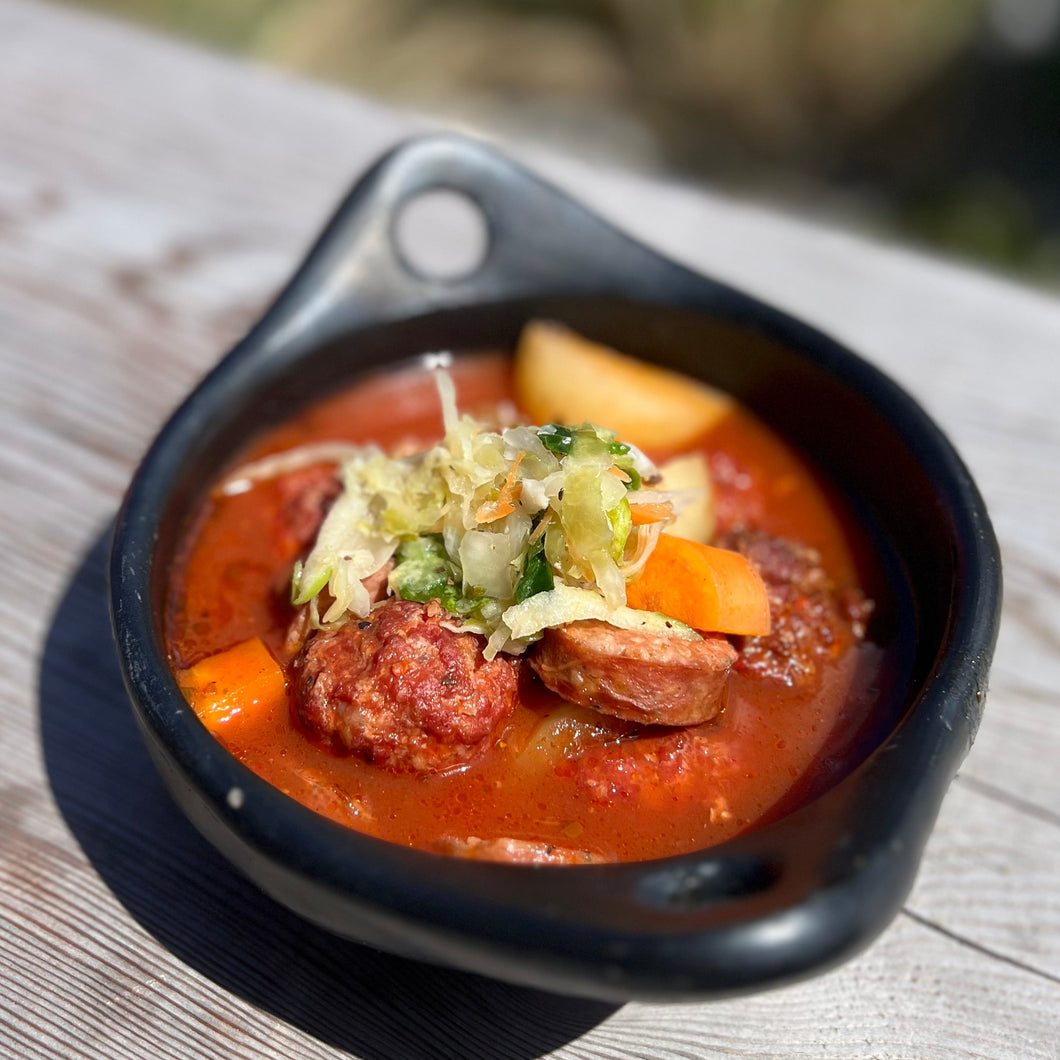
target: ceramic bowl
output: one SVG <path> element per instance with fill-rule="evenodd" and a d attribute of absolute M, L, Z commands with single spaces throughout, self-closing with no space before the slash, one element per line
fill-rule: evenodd
<path fill-rule="evenodd" d="M 115 529 L 111 574 L 113 625 L 128 691 L 152 756 L 181 808 L 217 849 L 276 900 L 335 933 L 396 953 L 541 988 L 610 1000 L 699 998 L 735 994 L 787 982 L 827 969 L 864 948 L 893 918 L 907 894 L 943 797 L 977 730 L 998 621 L 1001 577 L 997 546 L 982 500 L 952 446 L 911 397 L 872 366 L 809 326 L 652 252 L 512 162 L 477 142 L 443 135 L 410 142 L 381 159 L 357 184 L 285 290 L 247 337 L 218 364 L 164 426 L 131 483 Z M 858 767 L 799 810 L 766 827 L 708 850 L 652 862 L 553 868 L 470 862 L 405 848 L 350 831 L 309 811 L 253 775 L 215 741 L 184 702 L 167 664 L 161 628 L 167 574 L 182 527 L 207 485 L 256 431 L 357 374 L 439 349 L 511 348 L 524 321 L 541 316 L 562 320 L 588 336 L 709 381 L 735 394 L 810 457 L 848 498 L 880 554 L 894 595 L 899 663 L 881 695 L 877 730 Z M 484 217 L 485 255 L 470 271 L 442 277 L 413 266 L 397 239 L 397 217 L 421 196 L 441 189 L 464 196 Z"/>

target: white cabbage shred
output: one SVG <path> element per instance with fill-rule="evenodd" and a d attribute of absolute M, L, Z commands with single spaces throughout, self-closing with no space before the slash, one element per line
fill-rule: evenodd
<path fill-rule="evenodd" d="M 329 627 L 368 614 L 372 604 L 362 581 L 396 558 L 399 565 L 390 576 L 390 588 L 411 599 L 436 597 L 451 611 L 453 628 L 476 631 L 488 637 L 486 655 L 521 652 L 547 628 L 586 618 L 598 618 L 626 628 L 643 628 L 645 614 L 626 608 L 625 583 L 642 569 L 666 520 L 633 527 L 630 503 L 667 504 L 668 494 L 639 487 L 657 476 L 651 461 L 635 448 L 617 442 L 612 432 L 587 424 L 572 428 L 515 426 L 499 430 L 458 412 L 453 382 L 443 370 L 436 373 L 446 434 L 434 447 L 413 456 L 393 457 L 372 446 L 336 449 L 342 492 L 328 512 L 309 555 L 293 574 L 292 598 L 295 605 L 309 605 L 312 623 Z M 401 567 L 411 542 L 429 547 L 417 567 Z M 268 468 L 252 467 L 243 482 L 268 472 Z M 278 462 L 281 467 L 297 466 L 297 455 Z"/>

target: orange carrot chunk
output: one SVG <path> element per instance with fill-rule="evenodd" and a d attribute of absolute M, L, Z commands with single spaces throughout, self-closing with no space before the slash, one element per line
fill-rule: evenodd
<path fill-rule="evenodd" d="M 484 502 L 476 512 L 475 518 L 478 523 L 489 523 L 505 517 L 514 511 L 521 494 L 521 484 L 516 477 L 519 466 L 526 454 L 521 450 L 514 460 L 508 472 L 506 479 L 495 500 Z"/>
<path fill-rule="evenodd" d="M 286 685 L 283 670 L 260 639 L 253 638 L 204 659 L 177 675 L 179 687 L 200 719 L 212 732 L 238 716 L 250 713 L 260 713 L 286 701 Z"/>
<path fill-rule="evenodd" d="M 630 503 L 630 509 L 633 527 L 672 520 L 674 514 L 672 505 L 669 501 L 658 503 L 654 502 L 636 503 Z"/>
<path fill-rule="evenodd" d="M 770 612 L 766 588 L 757 570 L 743 555 L 663 533 L 639 576 L 627 584 L 627 603 L 631 608 L 660 612 L 700 631 L 763 636 L 770 631 Z"/>

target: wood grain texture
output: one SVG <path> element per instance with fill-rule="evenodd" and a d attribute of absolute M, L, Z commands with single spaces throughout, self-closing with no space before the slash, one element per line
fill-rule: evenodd
<path fill-rule="evenodd" d="M 870 951 L 831 974 L 781 991 L 710 1005 L 616 1007 L 565 999 L 403 961 L 336 940 L 289 915 L 235 874 L 192 830 L 165 795 L 142 746 L 120 684 L 106 616 L 104 576 L 107 529 L 138 456 L 176 401 L 257 315 L 358 170 L 423 123 L 332 91 L 162 41 L 118 25 L 23 0 L 0 0 L 0 528 L 0 756 L 0 1055 L 55 1060 L 60 1057 L 355 1057 L 676 1058 L 1057 1058 L 1060 1029 L 1060 526 L 1060 368 L 1060 305 L 1013 284 L 765 209 L 511 145 L 512 149 L 620 224 L 668 253 L 800 315 L 858 349 L 908 387 L 947 430 L 973 471 L 994 516 L 1006 563 L 1006 609 L 986 715 L 978 740 L 946 802 L 908 908 Z"/>

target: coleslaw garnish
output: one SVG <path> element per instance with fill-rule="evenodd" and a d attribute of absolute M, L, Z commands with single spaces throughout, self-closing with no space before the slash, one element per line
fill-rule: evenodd
<path fill-rule="evenodd" d="M 388 592 L 408 600 L 438 600 L 451 615 L 452 628 L 485 635 L 487 659 L 502 651 L 518 654 L 540 637 L 545 628 L 593 617 L 629 628 L 643 627 L 644 613 L 626 608 L 625 584 L 641 570 L 673 511 L 670 495 L 650 487 L 659 477 L 655 466 L 639 449 L 617 439 L 612 431 L 594 424 L 495 427 L 458 411 L 452 378 L 440 368 L 435 374 L 443 415 L 444 435 L 438 443 L 415 455 L 391 456 L 376 446 L 310 446 L 248 465 L 226 478 L 223 492 L 238 492 L 266 476 L 330 457 L 336 461 L 341 492 L 326 514 L 309 555 L 293 567 L 291 602 L 308 607 L 310 625 L 327 629 L 368 615 L 373 603 L 363 581 L 390 564 Z"/>

